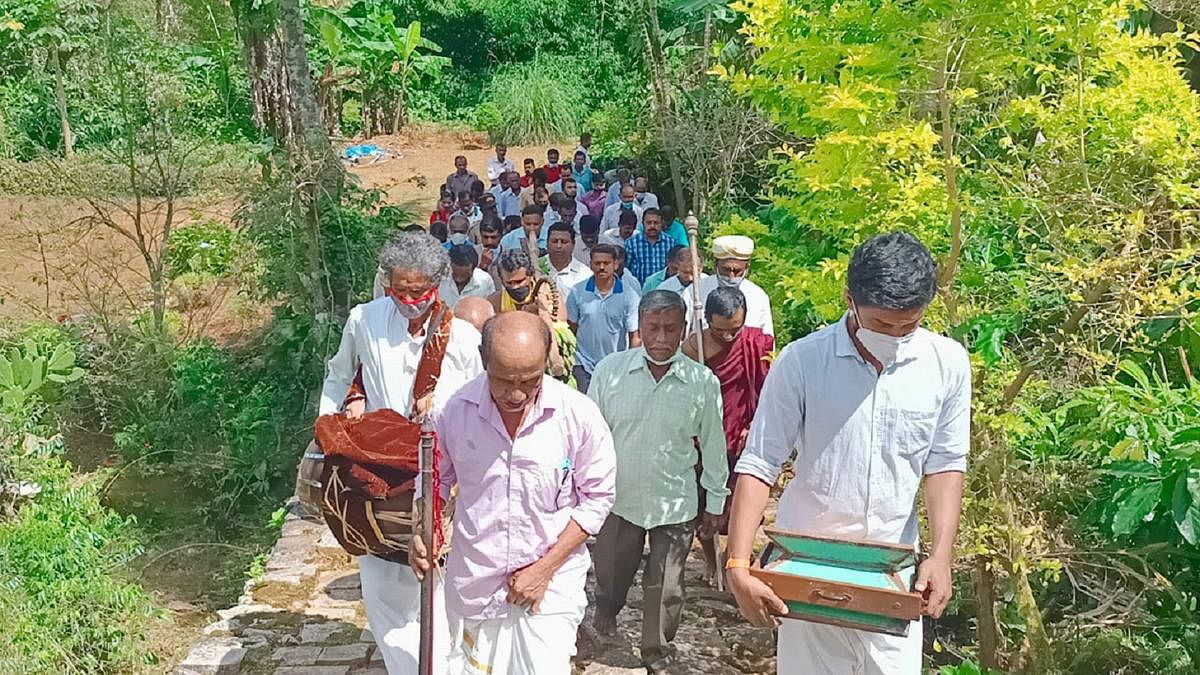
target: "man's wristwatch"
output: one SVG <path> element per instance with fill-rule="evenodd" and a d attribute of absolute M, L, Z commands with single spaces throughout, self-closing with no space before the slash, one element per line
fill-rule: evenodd
<path fill-rule="evenodd" d="M 749 568 L 751 565 L 751 560 L 744 558 L 729 558 L 725 564 L 725 569 L 729 570 L 741 568 Z"/>

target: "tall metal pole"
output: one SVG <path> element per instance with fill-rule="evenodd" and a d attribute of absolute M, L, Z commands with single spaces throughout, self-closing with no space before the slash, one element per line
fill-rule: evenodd
<path fill-rule="evenodd" d="M 698 235 L 699 221 L 690 209 L 684 224 L 688 235 L 693 271 L 693 280 L 691 286 L 693 302 L 693 318 L 692 331 L 696 334 L 698 360 L 701 365 L 705 365 L 704 346 L 702 330 L 703 326 L 703 307 L 700 288 L 702 269 L 699 252 Z"/>
<path fill-rule="evenodd" d="M 422 425 L 420 437 L 420 445 L 422 501 L 420 531 L 420 535 L 426 546 L 427 555 L 430 565 L 420 585 L 420 634 L 418 671 L 420 675 L 433 675 L 434 628 L 433 623 L 435 615 L 433 608 L 434 592 L 436 575 L 435 570 L 438 542 L 434 541 L 434 501 L 439 496 L 435 493 L 434 478 L 434 456 L 435 436 L 431 420 L 427 416 Z"/>

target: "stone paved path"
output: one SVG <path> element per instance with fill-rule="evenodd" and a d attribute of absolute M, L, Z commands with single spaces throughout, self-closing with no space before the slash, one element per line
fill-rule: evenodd
<path fill-rule="evenodd" d="M 220 619 L 204 629 L 205 634 L 175 671 L 179 675 L 387 675 L 366 625 L 356 564 L 337 544 L 324 525 L 301 519 L 292 506 L 261 578 L 248 582 L 238 605 L 218 612 Z M 695 674 L 774 673 L 774 632 L 749 627 L 739 616 L 730 596 L 709 589 L 700 579 L 702 565 L 697 551 L 687 565 L 688 598 L 677 639 L 679 659 L 672 672 Z M 639 665 L 637 650 L 640 632 L 641 584 L 634 584 L 627 606 L 618 617 L 619 634 L 604 640 L 590 630 L 590 609 L 579 637 L 574 675 L 611 675 L 646 672 Z"/>

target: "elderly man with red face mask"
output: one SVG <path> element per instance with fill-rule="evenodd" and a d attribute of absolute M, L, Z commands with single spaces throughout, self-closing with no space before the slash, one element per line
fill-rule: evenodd
<path fill-rule="evenodd" d="M 342 414 L 352 419 L 386 408 L 408 417 L 438 410 L 458 388 L 482 372 L 479 332 L 467 322 L 452 317 L 449 308 L 438 299 L 437 286 L 451 271 L 447 252 L 437 240 L 425 233 L 401 232 L 383 248 L 379 265 L 386 282 L 384 295 L 350 310 L 337 353 L 330 359 L 319 407 L 320 416 Z M 403 551 L 386 559 L 369 554 L 358 557 L 363 597 L 367 618 L 389 673 L 396 674 L 416 673 L 419 632 L 419 586 Z M 439 340 L 429 341 L 427 337 L 449 334 L 440 353 L 431 356 L 441 361 L 433 390 L 419 400 L 414 400 L 414 385 L 418 379 L 418 369 L 431 355 L 428 344 L 444 344 Z M 438 621 L 440 653 L 448 640 L 444 621 Z M 346 396 L 354 382 L 354 394 Z"/>

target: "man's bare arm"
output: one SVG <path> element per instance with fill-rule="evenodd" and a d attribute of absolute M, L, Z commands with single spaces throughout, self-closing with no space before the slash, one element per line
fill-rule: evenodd
<path fill-rule="evenodd" d="M 587 540 L 589 534 L 572 518 L 549 551 L 538 560 L 513 574 L 509 581 L 508 602 L 523 607 L 531 613 L 537 613 L 550 581 L 572 552 Z"/>
<path fill-rule="evenodd" d="M 948 603 L 952 593 L 952 578 L 951 569 L 955 542 L 960 520 L 964 475 L 961 471 L 947 471 L 926 475 L 925 496 L 931 535 L 931 546 L 929 556 L 919 567 L 914 589 L 925 596 L 925 612 L 935 618 L 940 617 Z"/>
<path fill-rule="evenodd" d="M 771 486 L 756 477 L 744 474 L 738 476 L 730 514 L 728 548 L 730 560 L 751 560 L 754 538 L 769 498 Z M 743 567 L 728 569 L 727 578 L 740 610 L 745 618 L 753 625 L 767 627 L 777 625 L 776 615 L 787 614 L 786 604 L 766 585 L 749 574 L 749 570 Z"/>

